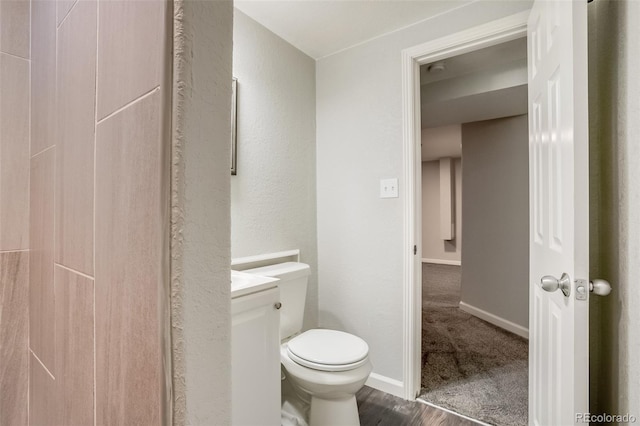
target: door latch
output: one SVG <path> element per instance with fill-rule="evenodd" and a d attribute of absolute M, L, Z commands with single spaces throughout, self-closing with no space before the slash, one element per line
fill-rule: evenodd
<path fill-rule="evenodd" d="M 576 285 L 576 300 L 587 300 L 587 293 L 590 292 L 597 295 L 601 296 L 605 296 L 611 293 L 611 286 L 609 282 L 605 280 L 601 279 L 595 279 L 591 281 L 584 279 L 579 279 L 575 281 Z"/>

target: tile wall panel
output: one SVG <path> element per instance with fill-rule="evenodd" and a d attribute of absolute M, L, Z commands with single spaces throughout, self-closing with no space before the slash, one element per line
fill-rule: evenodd
<path fill-rule="evenodd" d="M 32 19 L 33 25 L 32 34 L 33 40 L 31 60 L 31 156 L 35 155 L 55 143 L 55 117 L 56 51 L 56 2 L 48 0 L 33 0 L 32 5 Z"/>
<path fill-rule="evenodd" d="M 93 249 L 94 155 L 96 48 L 97 3 L 93 1 L 79 1 L 73 8 L 58 30 L 57 45 L 57 113 L 58 119 L 57 138 L 56 197 L 56 227 L 55 234 L 56 262 L 89 275 L 93 275 Z"/>
<path fill-rule="evenodd" d="M 30 193 L 31 201 L 30 226 L 31 230 L 30 245 L 30 270 L 29 315 L 30 345 L 31 349 L 51 373 L 55 375 L 55 306 L 53 248 L 54 232 L 54 184 L 56 148 L 51 148 L 33 157 L 31 161 L 31 186 Z"/>
<path fill-rule="evenodd" d="M 94 295 L 94 280 L 57 266 L 55 270 L 56 294 L 56 318 L 55 322 L 56 332 L 56 373 L 57 391 L 61 396 L 60 406 L 61 424 L 68 425 L 92 425 L 94 421 L 94 402 L 93 398 L 94 382 L 94 341 L 93 337 L 94 325 L 93 299 Z"/>
<path fill-rule="evenodd" d="M 29 0 L 2 0 L 0 3 L 0 51 L 24 58 L 29 60 L 30 40 L 30 4 Z"/>
<path fill-rule="evenodd" d="M 162 1 L 153 1 L 118 0 L 114 1 L 99 2 L 99 22 L 98 95 L 98 117 L 99 120 L 161 84 L 163 61 L 167 3 Z"/>
<path fill-rule="evenodd" d="M 46 426 L 61 425 L 60 395 L 56 391 L 56 381 L 45 369 L 32 352 L 29 359 L 29 373 L 30 377 L 29 390 L 29 426 Z"/>
<path fill-rule="evenodd" d="M 6 54 L 0 52 L 0 111 L 2 111 L 0 120 L 0 251 L 27 249 L 29 237 L 29 147 L 29 61 Z"/>
<path fill-rule="evenodd" d="M 162 204 L 162 142 L 160 130 L 161 96 L 159 89 L 101 123 L 97 126 L 96 201 L 96 281 L 95 285 L 96 333 L 96 370 L 97 424 L 160 424 L 161 404 L 163 382 L 158 299 L 161 286 L 161 269 L 165 208 Z"/>
<path fill-rule="evenodd" d="M 28 357 L 28 262 L 29 254 L 26 250 L 21 252 L 0 253 L 0 425 L 23 425 L 27 423 Z"/>

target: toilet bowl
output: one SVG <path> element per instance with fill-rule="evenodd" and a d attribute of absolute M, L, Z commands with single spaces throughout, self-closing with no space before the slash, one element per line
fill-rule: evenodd
<path fill-rule="evenodd" d="M 308 418 L 300 419 L 312 426 L 360 426 L 355 393 L 363 387 L 372 370 L 372 365 L 368 357 L 369 347 L 363 339 L 342 331 L 323 329 L 313 329 L 301 333 L 309 266 L 298 262 L 287 262 L 248 270 L 244 272 L 281 279 L 278 283 L 281 297 L 281 362 L 285 376 L 299 401 L 310 405 L 308 410 L 298 410 L 308 414 Z"/>
<path fill-rule="evenodd" d="M 347 333 L 331 330 L 315 329 L 308 331 L 281 345 L 281 362 L 292 385 L 297 389 L 310 397 L 310 409 L 309 422 L 310 426 L 331 425 L 360 425 L 355 395 L 362 387 L 372 371 L 372 366 L 368 356 L 368 348 L 362 339 Z M 356 356 L 353 349 L 343 344 L 350 339 L 365 345 L 364 351 Z M 301 343 L 301 339 L 307 340 Z"/>

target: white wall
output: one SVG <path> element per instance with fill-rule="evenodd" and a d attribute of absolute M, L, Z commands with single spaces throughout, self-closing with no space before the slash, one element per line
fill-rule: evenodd
<path fill-rule="evenodd" d="M 440 236 L 440 169 L 439 160 L 422 162 L 422 259 L 430 261 L 443 261 L 443 263 L 460 262 L 461 258 L 462 234 L 462 164 L 461 158 L 456 158 L 454 162 L 455 174 L 455 238 L 450 241 L 442 240 Z"/>
<path fill-rule="evenodd" d="M 462 254 L 461 302 L 515 324 L 528 330 L 529 286 L 529 249 L 528 130 L 527 115 L 518 116 L 466 124 L 462 124 L 463 180 L 463 209 L 464 236 Z"/>
<path fill-rule="evenodd" d="M 316 69 L 317 107 L 317 157 L 318 241 L 319 276 L 321 283 L 319 290 L 319 317 L 321 326 L 340 328 L 361 336 L 368 342 L 375 373 L 394 380 L 403 380 L 402 340 L 403 320 L 403 249 L 403 230 L 402 199 L 379 199 L 379 182 L 380 178 L 399 177 L 399 185 L 404 185 L 402 157 L 401 50 L 440 37 L 528 9 L 529 2 L 476 2 L 429 20 L 375 39 L 318 61 Z"/>
<path fill-rule="evenodd" d="M 636 1 L 616 1 L 600 0 L 589 5 L 590 93 L 590 194 L 591 208 L 590 251 L 591 277 L 609 279 L 613 289 L 610 295 L 603 298 L 595 296 L 590 299 L 590 354 L 591 366 L 590 379 L 591 413 L 630 413 L 640 418 L 640 334 L 638 330 L 640 319 L 640 200 L 640 84 L 636 73 L 640 66 L 640 3 Z"/>
<path fill-rule="evenodd" d="M 171 294 L 173 399 L 173 419 L 167 422 L 175 425 L 194 424 L 230 424 L 231 356 L 230 267 L 230 194 L 229 187 L 231 71 L 233 9 L 231 1 L 175 1 L 174 6 L 173 140 L 172 153 Z"/>
<path fill-rule="evenodd" d="M 310 264 L 312 272 L 308 288 L 305 327 L 317 325 L 317 269 L 315 119 L 315 61 L 235 8 L 234 13 L 234 37 L 233 74 L 238 79 L 237 110 L 237 175 L 231 177 L 231 250 L 234 258 L 293 249 L 301 249 L 301 261 Z"/>

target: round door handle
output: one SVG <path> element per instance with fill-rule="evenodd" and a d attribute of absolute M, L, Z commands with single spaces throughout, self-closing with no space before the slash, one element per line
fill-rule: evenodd
<path fill-rule="evenodd" d="M 549 292 L 553 292 L 557 290 L 557 289 L 561 289 L 562 293 L 567 297 L 571 295 L 571 281 L 569 275 L 565 273 L 563 273 L 560 279 L 558 279 L 552 276 L 548 275 L 541 278 L 541 286 L 545 291 Z"/>
<path fill-rule="evenodd" d="M 610 294 L 611 290 L 611 286 L 609 282 L 605 280 L 601 279 L 595 279 L 590 282 L 589 288 L 591 292 L 597 295 L 604 296 Z"/>

